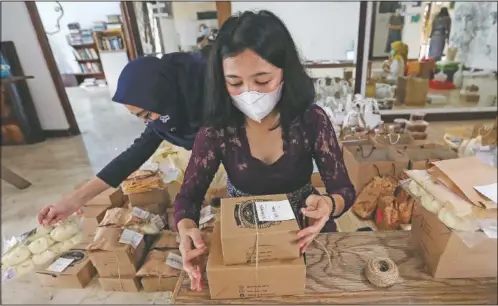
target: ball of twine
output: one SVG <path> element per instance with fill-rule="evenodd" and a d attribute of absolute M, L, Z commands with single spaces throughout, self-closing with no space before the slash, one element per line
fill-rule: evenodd
<path fill-rule="evenodd" d="M 392 286 L 398 282 L 399 276 L 399 272 L 397 267 L 395 263 L 391 259 L 387 258 L 372 258 L 367 261 L 365 272 L 365 276 L 371 283 L 377 287 L 382 288 L 386 288 Z"/>

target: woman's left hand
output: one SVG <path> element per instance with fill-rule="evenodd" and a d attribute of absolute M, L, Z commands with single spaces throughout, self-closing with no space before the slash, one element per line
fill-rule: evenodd
<path fill-rule="evenodd" d="M 319 195 L 311 195 L 305 200 L 306 207 L 301 209 L 301 211 L 305 217 L 308 217 L 310 221 L 310 225 L 302 230 L 298 233 L 298 243 L 301 253 L 304 253 L 308 247 L 314 239 L 320 232 L 326 223 L 329 219 L 331 212 L 331 206 L 327 197 Z"/>

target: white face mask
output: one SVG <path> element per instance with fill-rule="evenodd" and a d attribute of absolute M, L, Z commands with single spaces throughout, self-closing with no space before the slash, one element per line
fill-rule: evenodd
<path fill-rule="evenodd" d="M 281 91 L 283 86 L 283 82 L 273 92 L 263 93 L 252 91 L 244 92 L 241 94 L 235 96 L 231 96 L 234 104 L 241 112 L 249 118 L 255 121 L 260 123 L 262 119 L 263 119 L 271 113 L 280 99 L 281 97 Z"/>

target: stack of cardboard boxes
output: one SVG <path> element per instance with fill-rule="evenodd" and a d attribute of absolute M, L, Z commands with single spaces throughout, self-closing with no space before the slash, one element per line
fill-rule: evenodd
<path fill-rule="evenodd" d="M 178 236 L 176 233 L 165 231 L 153 246 L 146 258 L 143 265 L 139 270 L 136 275 L 141 278 L 141 283 L 145 292 L 173 291 L 175 287 L 182 268 L 183 270 L 182 258 L 178 249 L 179 247 Z"/>
<path fill-rule="evenodd" d="M 96 230 L 100 222 L 104 216 L 107 210 L 113 208 L 122 207 L 127 200 L 127 196 L 125 196 L 120 188 L 110 188 L 87 203 L 83 210 L 83 215 L 82 228 L 84 236 L 83 242 L 88 244 L 92 241 Z"/>
<path fill-rule="evenodd" d="M 290 204 L 285 195 L 272 195 L 255 197 L 222 199 L 220 221 L 216 223 L 211 239 L 211 243 L 207 266 L 207 274 L 210 292 L 212 299 L 228 299 L 269 296 L 304 294 L 306 274 L 306 268 L 304 258 L 300 256 L 299 248 L 297 244 L 297 234 L 299 230 L 299 226 Z"/>

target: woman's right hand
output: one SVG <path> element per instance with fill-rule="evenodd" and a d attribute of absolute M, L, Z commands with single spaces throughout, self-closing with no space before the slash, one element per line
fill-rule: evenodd
<path fill-rule="evenodd" d="M 202 283 L 202 277 L 204 266 L 204 260 L 203 255 L 208 248 L 202 238 L 201 231 L 195 226 L 189 226 L 185 229 L 179 229 L 180 235 L 180 244 L 179 248 L 183 259 L 183 268 L 188 273 L 191 283 L 191 290 L 201 291 L 203 290 Z M 180 223 L 185 220 L 181 220 L 178 224 L 180 228 Z"/>
<path fill-rule="evenodd" d="M 110 187 L 106 182 L 97 177 L 95 177 L 57 203 L 46 206 L 38 213 L 38 222 L 42 225 L 51 225 L 68 217 L 82 207 L 89 201 Z"/>
<path fill-rule="evenodd" d="M 54 224 L 65 219 L 82 207 L 84 203 L 78 202 L 80 201 L 75 201 L 63 199 L 63 200 L 55 204 L 51 204 L 45 207 L 39 212 L 38 217 L 38 221 L 40 225 L 49 226 Z"/>

